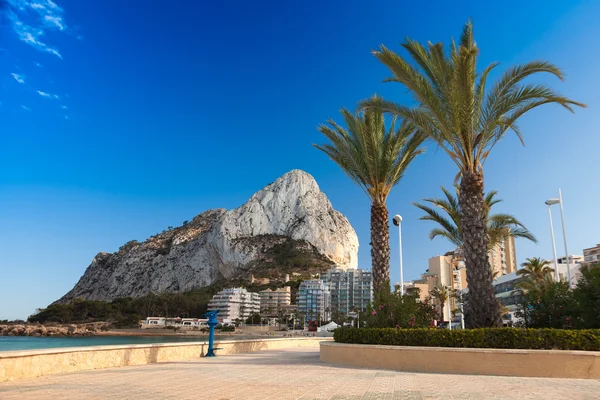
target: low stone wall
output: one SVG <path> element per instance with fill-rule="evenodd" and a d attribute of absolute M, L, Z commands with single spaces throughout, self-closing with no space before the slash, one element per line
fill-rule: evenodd
<path fill-rule="evenodd" d="M 126 345 L 81 347 L 20 351 L 0 352 L 0 382 L 64 373 L 97 369 L 139 365 L 161 362 L 189 360 L 202 357 L 208 348 L 208 342 L 188 342 L 184 343 L 170 343 L 146 345 Z M 304 347 L 317 347 L 324 338 L 288 338 L 284 339 L 265 339 L 215 342 L 215 346 L 222 349 L 217 351 L 217 355 L 224 355 L 276 349 Z"/>
<path fill-rule="evenodd" d="M 394 346 L 349 344 L 329 342 L 321 342 L 320 347 L 320 360 L 336 365 L 413 372 L 508 376 L 600 379 L 600 352 L 553 350 L 482 349 L 460 348 Z"/>

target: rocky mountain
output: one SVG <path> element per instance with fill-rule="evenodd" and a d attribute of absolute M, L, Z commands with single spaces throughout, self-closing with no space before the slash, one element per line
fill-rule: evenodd
<path fill-rule="evenodd" d="M 335 210 L 312 176 L 302 170 L 292 170 L 253 195 L 245 204 L 235 210 L 215 209 L 201 213 L 187 224 L 156 235 L 143 242 L 131 241 L 123 245 L 116 253 L 98 253 L 75 287 L 57 302 L 63 303 L 76 298 L 91 300 L 111 300 L 121 297 L 139 297 L 150 293 L 183 292 L 209 285 L 218 280 L 238 278 L 278 258 L 272 268 L 277 268 L 277 263 L 285 258 L 285 251 L 295 254 L 299 251 L 313 253 L 344 268 L 357 268 L 358 237 L 347 219 L 339 212 Z"/>

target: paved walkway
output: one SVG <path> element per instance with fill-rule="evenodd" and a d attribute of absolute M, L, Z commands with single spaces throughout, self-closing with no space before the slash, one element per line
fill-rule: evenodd
<path fill-rule="evenodd" d="M 222 400 L 245 399 L 390 399 L 559 399 L 600 399 L 600 381 L 592 380 L 525 378 L 406 373 L 363 369 L 334 367 L 320 362 L 317 348 L 258 352 L 183 362 L 175 362 L 92 371 L 44 377 L 28 380 L 0 383 L 0 400 L 24 399 L 81 400 L 104 399 L 199 399 Z"/>

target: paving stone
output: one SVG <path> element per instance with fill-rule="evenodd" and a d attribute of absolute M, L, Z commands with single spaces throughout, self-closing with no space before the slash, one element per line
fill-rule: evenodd
<path fill-rule="evenodd" d="M 83 399 L 87 400 L 124 399 L 235 400 L 239 399 L 286 400 L 330 399 L 335 400 L 367 400 L 502 399 L 572 399 L 583 400 L 600 399 L 600 380 L 528 378 L 409 373 L 367 369 L 338 367 L 322 363 L 319 359 L 318 348 L 298 348 L 200 359 L 183 362 L 172 362 L 57 375 L 17 381 L 0 383 L 0 400 L 28 399 L 53 400 Z"/>

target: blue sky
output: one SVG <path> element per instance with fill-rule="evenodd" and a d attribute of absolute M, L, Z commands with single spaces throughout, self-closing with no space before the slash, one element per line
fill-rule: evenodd
<path fill-rule="evenodd" d="M 399 1 L 365 2 L 173 2 L 157 3 L 145 1 L 3 0 L 0 38 L 0 318 L 23 318 L 60 297 L 74 285 L 98 251 L 113 251 L 130 239 L 140 240 L 213 207 L 237 208 L 259 189 L 290 169 L 301 168 L 312 174 L 335 207 L 348 217 L 360 237 L 359 266 L 370 269 L 368 200 L 331 161 L 311 146 L 324 141 L 315 126 L 331 117 L 339 120 L 339 107 L 355 108 L 356 102 L 375 93 L 400 102 L 411 102 L 404 88 L 382 81 L 388 73 L 369 52 L 382 43 L 396 50 L 406 35 L 419 41 L 446 42 L 459 35 L 465 21 L 472 16 L 481 53 L 480 65 L 501 61 L 500 71 L 512 64 L 542 58 L 558 64 L 567 74 L 566 82 L 547 80 L 563 93 L 589 106 L 573 115 L 553 105 L 533 112 L 521 121 L 526 147 L 509 135 L 486 163 L 486 189 L 496 189 L 504 201 L 496 210 L 516 214 L 540 240 L 538 244 L 517 241 L 517 260 L 533 256 L 552 257 L 545 199 L 563 190 L 570 253 L 580 254 L 600 241 L 600 223 L 597 155 L 600 142 L 598 51 L 600 3 L 596 2 L 506 1 L 490 7 L 482 2 L 435 2 L 407 4 Z M 426 154 L 416 160 L 388 200 L 390 212 L 403 214 L 405 279 L 416 279 L 427 267 L 427 258 L 453 249 L 446 241 L 427 239 L 431 224 L 417 220 L 421 213 L 410 203 L 440 194 L 439 185 L 451 186 L 457 170 L 445 154 L 430 143 Z M 392 230 L 392 280 L 398 280 L 397 235 Z M 562 235 L 557 231 L 557 245 L 562 249 Z"/>

